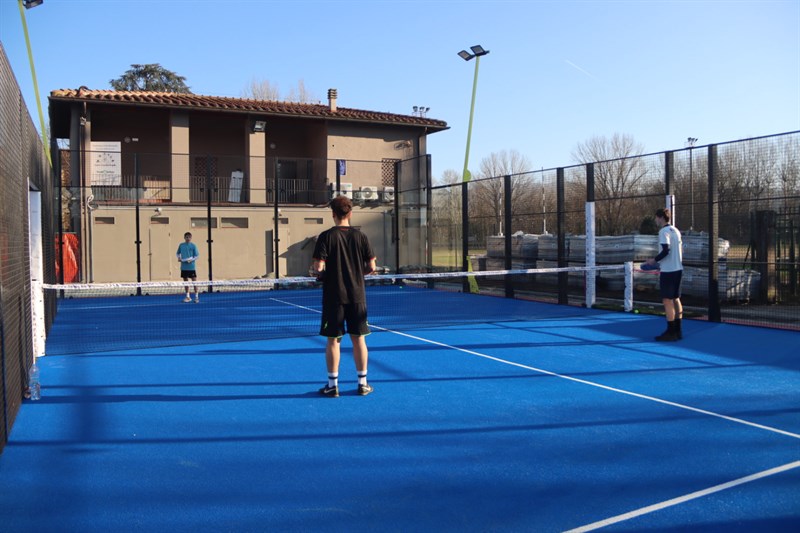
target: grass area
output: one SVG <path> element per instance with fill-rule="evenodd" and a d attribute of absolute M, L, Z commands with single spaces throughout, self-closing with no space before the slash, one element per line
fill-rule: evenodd
<path fill-rule="evenodd" d="M 448 267 L 457 268 L 460 270 L 462 263 L 461 254 L 461 250 L 455 250 L 439 248 L 434 248 L 432 255 L 432 265 L 439 267 Z M 470 249 L 469 252 L 470 256 L 477 255 L 486 255 L 486 249 Z M 472 268 L 475 268 L 474 263 Z"/>

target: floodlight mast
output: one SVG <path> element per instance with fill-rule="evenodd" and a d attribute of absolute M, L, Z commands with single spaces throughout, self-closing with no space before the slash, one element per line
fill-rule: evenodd
<path fill-rule="evenodd" d="M 462 270 L 466 271 L 470 270 L 469 256 L 469 240 L 468 229 L 469 225 L 468 192 L 468 183 L 471 178 L 468 168 L 470 147 L 477 87 L 480 57 L 490 53 L 479 45 L 471 46 L 471 53 L 464 50 L 457 52 L 459 56 L 467 62 L 474 58 L 476 59 L 469 118 L 464 166 L 462 176 Z M 472 292 L 472 287 L 465 284 L 464 290 Z M 474 278 L 472 281 L 474 285 Z"/>
<path fill-rule="evenodd" d="M 469 182 L 471 178 L 468 168 L 469 155 L 471 140 L 471 136 L 474 114 L 480 57 L 488 54 L 490 52 L 479 45 L 471 46 L 472 53 L 462 50 L 457 54 L 466 61 L 470 61 L 474 58 L 476 60 L 470 110 L 464 167 L 462 175 L 462 182 Z"/>
<path fill-rule="evenodd" d="M 31 72 L 40 122 L 40 126 L 44 152 L 46 156 L 48 163 L 52 165 L 49 146 L 48 138 L 43 115 L 40 97 L 32 52 L 25 15 L 25 9 L 30 9 L 42 4 L 44 0 L 19 0 L 18 3 L 27 49 Z"/>

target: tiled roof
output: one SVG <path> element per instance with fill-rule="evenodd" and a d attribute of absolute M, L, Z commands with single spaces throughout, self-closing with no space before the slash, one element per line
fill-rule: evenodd
<path fill-rule="evenodd" d="M 191 108 L 214 111 L 237 112 L 267 115 L 298 116 L 336 120 L 418 126 L 440 130 L 448 127 L 446 122 L 412 115 L 403 115 L 339 107 L 333 112 L 327 104 L 310 104 L 198 95 L 163 92 L 92 90 L 82 87 L 78 89 L 67 89 L 55 90 L 50 93 L 50 101 L 105 102 L 119 104 L 173 108 Z"/>

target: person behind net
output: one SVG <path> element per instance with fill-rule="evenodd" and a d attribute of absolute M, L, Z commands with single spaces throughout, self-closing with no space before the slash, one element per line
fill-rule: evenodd
<path fill-rule="evenodd" d="M 676 341 L 682 339 L 681 323 L 683 307 L 680 300 L 682 275 L 682 239 L 680 231 L 670 223 L 671 214 L 669 209 L 658 209 L 655 214 L 656 221 L 660 228 L 659 233 L 659 243 L 662 251 L 654 258 L 648 259 L 647 264 L 651 266 L 660 264 L 660 293 L 665 310 L 667 329 L 660 335 L 654 338 L 658 341 Z"/>
<path fill-rule="evenodd" d="M 195 261 L 199 256 L 199 252 L 197 247 L 192 241 L 192 235 L 189 231 L 184 234 L 184 242 L 179 244 L 176 255 L 181 267 L 181 277 L 185 282 L 189 280 L 196 281 L 196 274 Z M 191 302 L 190 289 L 189 285 L 185 285 L 185 297 L 183 301 L 187 303 Z M 197 284 L 194 287 L 194 299 L 195 303 L 199 303 L 199 290 Z"/>
<path fill-rule="evenodd" d="M 341 340 L 345 333 L 345 325 L 353 345 L 353 355 L 358 377 L 358 394 L 363 396 L 371 393 L 375 389 L 367 383 L 368 351 L 365 338 L 370 332 L 367 320 L 367 309 L 364 276 L 373 273 L 376 268 L 376 258 L 366 235 L 357 229 L 350 226 L 352 203 L 346 196 L 338 196 L 330 202 L 335 226 L 323 232 L 318 236 L 313 255 L 312 270 L 322 282 L 322 311 L 320 335 L 327 337 L 326 352 L 326 363 L 328 375 L 328 384 L 318 391 L 325 397 L 339 397 L 338 378 Z"/>

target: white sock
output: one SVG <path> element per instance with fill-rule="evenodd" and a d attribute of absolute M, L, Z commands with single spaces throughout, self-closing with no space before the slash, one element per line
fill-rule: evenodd
<path fill-rule="evenodd" d="M 367 383 L 367 371 L 358 371 L 358 384 L 361 385 L 366 385 Z"/>
<path fill-rule="evenodd" d="M 338 385 L 338 371 L 337 373 L 333 373 L 329 372 L 328 375 L 328 387 L 337 387 Z"/>

